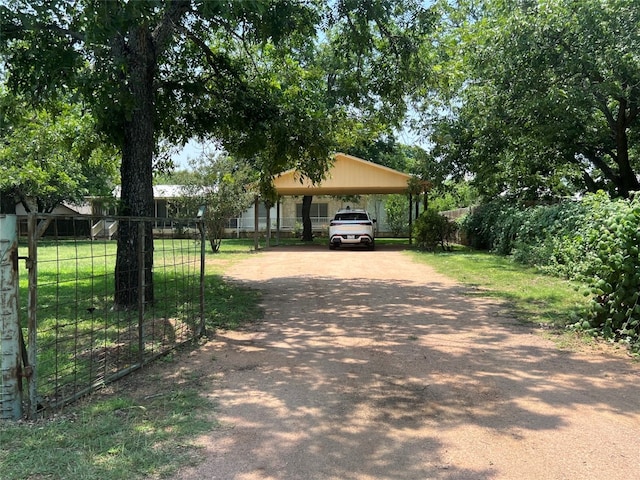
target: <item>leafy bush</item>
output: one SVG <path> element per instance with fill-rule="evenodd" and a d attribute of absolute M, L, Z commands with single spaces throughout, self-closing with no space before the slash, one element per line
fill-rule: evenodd
<path fill-rule="evenodd" d="M 441 246 L 442 250 L 447 250 L 457 228 L 457 224 L 449 221 L 448 218 L 440 214 L 434 209 L 427 209 L 417 218 L 413 228 L 414 235 L 418 248 L 431 251 L 435 251 L 437 246 Z"/>
<path fill-rule="evenodd" d="M 407 234 L 409 225 L 408 221 L 409 203 L 407 197 L 404 195 L 390 195 L 387 200 L 386 204 L 387 222 L 392 234 L 396 237 Z"/>
<path fill-rule="evenodd" d="M 513 243 L 512 253 L 515 260 L 521 263 L 536 266 L 552 274 L 572 279 L 577 278 L 585 272 L 586 268 L 584 252 L 585 246 L 580 230 L 588 224 L 589 210 L 582 202 L 567 201 L 559 204 L 547 206 L 540 206 L 529 209 L 523 214 L 523 221 L 516 239 Z"/>
<path fill-rule="evenodd" d="M 484 249 L 507 255 L 511 253 L 515 236 L 521 222 L 521 210 L 504 200 L 497 200 L 477 207 L 463 222 L 463 229 L 466 234 L 469 243 L 473 248 Z"/>
<path fill-rule="evenodd" d="M 638 302 L 640 295 L 640 258 L 639 253 L 640 231 L 640 202 L 636 199 L 632 201 L 621 200 L 608 202 L 592 198 L 589 201 L 595 224 L 589 229 L 586 241 L 590 248 L 588 253 L 589 267 L 585 272 L 585 278 L 590 286 L 593 299 L 588 319 L 589 325 L 606 338 L 617 337 L 633 345 L 636 350 L 640 343 L 640 306 Z"/>

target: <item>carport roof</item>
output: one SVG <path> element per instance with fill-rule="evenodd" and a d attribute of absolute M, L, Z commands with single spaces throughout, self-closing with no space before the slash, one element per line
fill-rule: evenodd
<path fill-rule="evenodd" d="M 408 183 L 412 176 L 402 172 L 352 156 L 337 152 L 332 166 L 323 180 L 315 185 L 306 178 L 301 183 L 299 173 L 295 170 L 285 171 L 274 177 L 274 186 L 280 196 L 309 195 L 348 195 L 371 194 L 391 194 L 406 193 L 410 187 Z"/>

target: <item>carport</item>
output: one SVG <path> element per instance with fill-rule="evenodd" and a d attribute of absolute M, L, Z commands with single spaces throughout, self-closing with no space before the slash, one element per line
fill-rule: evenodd
<path fill-rule="evenodd" d="M 410 198 L 409 219 L 409 225 L 412 225 L 413 198 L 412 183 L 417 180 L 411 175 L 353 156 L 342 153 L 336 153 L 333 164 L 322 181 L 315 184 L 307 179 L 303 179 L 295 169 L 285 171 L 275 176 L 273 182 L 279 197 L 286 196 L 310 196 L 323 195 L 336 196 L 378 194 L 409 194 Z M 258 249 L 258 209 L 259 199 L 255 199 L 255 245 Z M 267 216 L 267 246 L 271 232 L 270 219 Z M 280 222 L 279 215 L 280 209 L 276 208 L 278 215 L 276 222 L 276 229 L 279 237 Z M 416 217 L 418 213 L 419 204 L 416 202 Z M 408 241 L 411 243 L 411 233 Z M 424 192 L 424 188 L 417 194 Z"/>

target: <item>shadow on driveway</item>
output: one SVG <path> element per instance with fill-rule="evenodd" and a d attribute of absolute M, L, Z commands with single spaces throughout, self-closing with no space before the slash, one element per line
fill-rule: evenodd
<path fill-rule="evenodd" d="M 276 479 L 531 479 L 638 478 L 637 439 L 640 434 L 639 367 L 624 359 L 595 354 L 587 355 L 560 350 L 532 327 L 514 321 L 496 301 L 471 296 L 466 289 L 436 274 L 428 266 L 414 264 L 393 245 L 388 256 L 379 251 L 358 255 L 341 255 L 341 251 L 300 255 L 298 247 L 279 247 L 253 258 L 233 273 L 235 280 L 262 291 L 266 318 L 243 332 L 223 332 L 206 349 L 194 368 L 213 368 L 210 393 L 219 400 L 221 428 L 202 440 L 208 456 L 203 466 L 184 472 L 183 478 Z"/>

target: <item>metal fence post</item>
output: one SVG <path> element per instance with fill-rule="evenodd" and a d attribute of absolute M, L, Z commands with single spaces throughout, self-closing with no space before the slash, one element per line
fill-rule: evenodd
<path fill-rule="evenodd" d="M 28 377 L 29 381 L 29 418 L 35 418 L 38 404 L 37 397 L 37 300 L 38 296 L 37 265 L 38 219 L 36 214 L 32 213 L 28 215 L 28 290 L 29 294 L 28 299 L 28 343 L 27 348 L 31 371 Z"/>
<path fill-rule="evenodd" d="M 145 305 L 146 300 L 145 295 L 146 284 L 145 271 L 145 222 L 140 219 L 137 227 L 138 233 L 138 316 L 138 353 L 140 366 L 144 365 L 144 327 Z"/>
<path fill-rule="evenodd" d="M 200 327 L 199 336 L 206 334 L 205 315 L 205 263 L 206 241 L 206 230 L 204 221 L 198 221 L 200 233 L 200 283 L 200 297 L 199 301 L 200 313 Z"/>
<path fill-rule="evenodd" d="M 5 419 L 19 420 L 22 416 L 21 379 L 20 373 L 21 367 L 21 348 L 18 300 L 19 290 L 18 265 L 17 216 L 13 215 L 0 215 L 0 349 L 2 381 L 0 399 L 0 418 Z"/>

